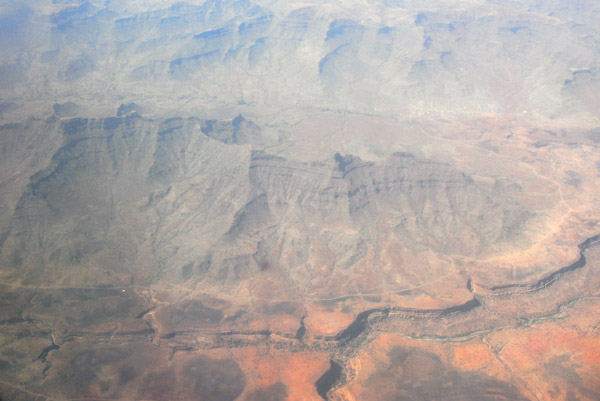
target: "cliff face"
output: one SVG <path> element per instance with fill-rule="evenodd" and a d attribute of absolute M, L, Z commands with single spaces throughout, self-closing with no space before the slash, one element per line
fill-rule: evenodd
<path fill-rule="evenodd" d="M 415 0 L 185 0 L 29 0 L 0 2 L 0 400 L 113 399 L 256 401 L 337 400 L 598 400 L 600 284 L 600 198 L 597 191 L 600 174 L 600 8 L 597 0 Z"/>
<path fill-rule="evenodd" d="M 157 121 L 140 117 L 134 110 L 123 110 L 120 116 L 101 119 L 69 118 L 35 122 L 37 129 L 55 133 L 55 145 L 47 147 L 45 159 L 31 161 L 29 184 L 16 180 L 4 202 L 15 206 L 13 215 L 3 224 L 1 259 L 4 284 L 1 321 L 18 341 L 8 347 L 22 353 L 29 343 L 35 368 L 27 383 L 67 396 L 150 397 L 173 396 L 174 385 L 190 385 L 187 395 L 216 391 L 220 400 L 274 393 L 286 398 L 287 386 L 267 381 L 263 387 L 243 360 L 275 367 L 292 354 L 310 361 L 311 393 L 323 396 L 350 380 L 347 364 L 371 334 L 388 325 L 410 325 L 412 332 L 432 336 L 443 318 L 460 321 L 455 331 L 495 327 L 496 321 L 483 313 L 480 304 L 453 265 L 438 262 L 446 257 L 475 257 L 522 234 L 530 214 L 517 199 L 518 188 L 509 190 L 494 181 L 473 179 L 453 165 L 402 152 L 374 161 L 337 153 L 321 161 L 306 162 L 269 153 L 273 136 L 266 128 L 240 115 L 229 120 L 171 119 Z M 25 370 L 30 365 L 9 353 L 5 363 Z M 266 358 L 251 354 L 264 346 L 276 349 Z M 216 381 L 230 377 L 236 384 L 215 390 Z M 159 364 L 147 372 L 131 366 L 140 364 Z M 337 370 L 333 376 L 322 375 L 328 363 Z M 294 384 L 297 372 L 278 377 Z M 233 358 L 224 358 L 223 352 L 235 352 Z M 74 377 L 82 390 L 74 391 Z M 4 393 L 20 389 L 0 387 Z M 308 391 L 300 385 L 292 391 Z"/>
<path fill-rule="evenodd" d="M 81 270 L 91 269 L 92 274 L 100 274 L 94 266 L 103 265 L 105 283 L 130 282 L 138 252 L 150 251 L 156 265 L 154 273 L 173 250 L 168 241 L 184 233 L 204 250 L 222 234 L 236 208 L 236 204 L 245 198 L 243 187 L 246 179 L 240 170 L 247 171 L 250 152 L 242 147 L 229 147 L 202 134 L 199 121 L 172 120 L 156 123 L 132 116 L 99 120 L 75 119 L 59 124 L 63 135 L 62 145 L 54 155 L 48 167 L 33 175 L 29 186 L 18 203 L 10 230 L 3 245 L 3 258 L 7 263 L 32 271 L 26 280 L 33 282 L 61 282 L 73 284 L 81 280 Z M 74 273 L 58 278 L 53 271 L 61 266 L 69 266 L 75 269 Z"/>
<path fill-rule="evenodd" d="M 5 231 L 2 252 L 3 261 L 22 282 L 42 284 L 55 283 L 74 285 L 93 278 L 104 284 L 125 284 L 137 279 L 143 282 L 212 282 L 226 289 L 265 269 L 280 269 L 291 282 L 302 281 L 318 269 L 334 278 L 369 264 L 381 265 L 382 273 L 396 267 L 378 253 L 392 241 L 401 252 L 429 249 L 442 254 L 450 251 L 474 256 L 488 247 L 516 235 L 529 214 L 500 187 L 478 183 L 450 165 L 421 159 L 409 154 L 396 154 L 380 162 L 365 162 L 354 156 L 337 154 L 330 160 L 311 164 L 278 157 L 237 143 L 233 139 L 260 132 L 258 125 L 241 117 L 223 122 L 177 119 L 156 122 L 132 115 L 102 119 L 73 119 L 54 123 L 62 134 L 62 143 L 47 167 L 34 174 L 16 207 L 10 228 Z M 302 283 L 300 288 L 310 288 L 310 283 Z"/>

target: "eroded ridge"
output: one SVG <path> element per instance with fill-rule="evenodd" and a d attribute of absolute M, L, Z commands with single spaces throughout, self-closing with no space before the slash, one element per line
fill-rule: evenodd
<path fill-rule="evenodd" d="M 532 283 L 516 283 L 507 285 L 486 287 L 484 291 L 477 291 L 482 287 L 468 280 L 467 286 L 474 294 L 474 298 L 466 303 L 442 309 L 427 309 L 392 307 L 368 310 L 360 313 L 352 323 L 333 338 L 336 343 L 335 366 L 342 366 L 342 373 L 334 375 L 331 367 L 318 382 L 320 393 L 324 399 L 328 400 L 327 394 L 334 389 L 347 385 L 349 376 L 344 369 L 350 359 L 354 357 L 362 347 L 375 339 L 378 334 L 390 332 L 413 339 L 444 343 L 465 342 L 484 337 L 492 333 L 509 328 L 515 328 L 540 322 L 564 318 L 564 310 L 597 294 L 600 287 L 600 281 L 597 277 L 600 265 L 595 254 L 591 269 L 585 254 L 591 249 L 597 250 L 600 243 L 600 234 L 586 239 L 578 245 L 580 256 L 576 261 L 553 272 Z M 499 318 L 498 312 L 490 307 L 490 300 L 501 299 L 506 302 L 522 303 L 524 297 L 530 297 L 549 292 L 551 287 L 563 286 L 568 287 L 576 280 L 585 280 L 588 288 L 580 288 L 564 297 L 554 296 L 553 301 L 546 304 L 543 310 L 531 310 L 527 307 L 515 310 L 513 314 L 505 314 Z M 323 383 L 330 384 L 326 392 L 323 388 Z M 460 323 L 453 327 L 452 318 Z M 553 291 L 560 293 L 561 288 L 552 288 Z M 521 289 L 507 293 L 506 289 Z M 497 308 L 502 311 L 507 308 Z M 591 277 L 596 279 L 587 280 Z"/>

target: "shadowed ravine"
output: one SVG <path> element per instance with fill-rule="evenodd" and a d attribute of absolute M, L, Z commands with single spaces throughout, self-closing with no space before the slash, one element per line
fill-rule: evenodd
<path fill-rule="evenodd" d="M 598 0 L 347 0 L 330 2 L 246 0 L 11 0 L 0 2 L 0 401 L 150 400 L 255 401 L 431 401 L 599 401 L 600 290 L 600 34 Z"/>
<path fill-rule="evenodd" d="M 467 286 L 473 290 L 473 298 L 465 303 L 438 309 L 407 308 L 395 306 L 370 309 L 359 313 L 349 325 L 334 336 L 328 337 L 310 337 L 310 328 L 304 325 L 304 316 L 300 321 L 300 327 L 296 333 L 286 333 L 269 330 L 233 330 L 210 332 L 196 329 L 180 330 L 164 332 L 153 324 L 153 315 L 156 309 L 155 305 L 139 305 L 139 312 L 134 313 L 135 319 L 147 322 L 147 326 L 129 334 L 120 334 L 113 329 L 105 332 L 92 333 L 73 329 L 70 333 L 55 341 L 52 335 L 50 344 L 36 357 L 49 368 L 50 356 L 71 342 L 86 338 L 95 342 L 126 341 L 132 334 L 137 342 L 151 342 L 162 348 L 170 349 L 174 352 L 213 349 L 233 349 L 262 345 L 293 351 L 312 351 L 325 352 L 331 355 L 331 365 L 315 384 L 318 394 L 326 400 L 329 391 L 344 385 L 349 378 L 345 371 L 347 361 L 354 356 L 381 333 L 390 332 L 413 339 L 442 342 L 463 342 L 511 327 L 520 327 L 526 322 L 545 321 L 561 318 L 565 309 L 573 307 L 583 295 L 570 295 L 566 298 L 557 300 L 557 305 L 549 305 L 545 312 L 532 314 L 524 310 L 515 316 L 504 320 L 500 326 L 493 318 L 494 311 L 489 302 L 500 299 L 504 302 L 518 303 L 543 291 L 552 291 L 559 295 L 563 285 L 568 286 L 571 280 L 581 275 L 596 277 L 598 273 L 587 268 L 598 264 L 586 259 L 586 252 L 600 243 L 600 235 L 595 235 L 579 244 L 580 256 L 577 261 L 559 269 L 532 283 L 517 283 L 492 290 L 476 291 L 483 286 L 467 282 Z M 136 285 L 119 289 L 99 289 L 57 290 L 66 293 L 70 291 L 83 300 L 91 296 L 122 296 L 124 289 L 134 289 Z M 28 322 L 44 322 L 24 316 L 20 318 L 2 320 L 7 325 Z M 201 334 L 206 342 L 197 345 L 195 338 Z M 449 323 L 460 319 L 463 324 L 453 328 Z M 506 288 L 519 289 L 507 293 Z"/>
<path fill-rule="evenodd" d="M 458 314 L 467 314 L 477 308 L 481 308 L 480 296 L 475 295 L 473 299 L 463 304 L 441 309 L 426 309 L 391 307 L 372 309 L 359 313 L 354 321 L 346 328 L 338 333 L 333 339 L 337 344 L 335 361 L 331 360 L 331 366 L 316 383 L 317 391 L 324 399 L 328 400 L 327 394 L 332 389 L 345 384 L 344 363 L 350 356 L 355 355 L 368 339 L 368 332 L 377 332 L 377 326 L 389 319 L 420 319 L 435 320 Z M 504 297 L 509 297 L 521 294 L 530 294 L 544 289 L 554 284 L 567 274 L 576 272 L 587 265 L 585 254 L 586 250 L 600 244 L 600 235 L 595 235 L 586 239 L 578 245 L 580 252 L 578 260 L 545 276 L 533 283 L 524 284 L 520 283 L 491 287 L 492 296 L 498 296 L 497 291 Z M 421 335 L 417 336 L 409 335 L 410 338 L 443 341 L 467 341 L 504 328 L 490 325 L 474 332 L 457 334 L 451 337 Z M 539 321 L 560 317 L 553 313 L 535 317 Z M 572 306 L 576 299 L 570 299 L 558 305 L 557 309 L 561 309 L 565 306 Z M 518 288 L 523 290 L 513 293 L 500 292 L 510 288 Z M 467 288 L 472 286 L 470 279 L 467 283 Z M 492 313 L 486 310 L 487 314 Z M 515 327 L 518 322 L 514 322 Z"/>
<path fill-rule="evenodd" d="M 578 245 L 580 252 L 580 256 L 576 261 L 545 276 L 539 280 L 533 283 L 515 283 L 489 287 L 491 291 L 498 294 L 502 293 L 502 290 L 510 289 L 514 288 L 523 289 L 526 291 L 535 291 L 546 287 L 566 273 L 574 271 L 583 267 L 586 265 L 586 259 L 584 253 L 588 248 L 597 244 L 600 242 L 600 235 L 596 235 L 591 237 L 590 237 Z M 479 286 L 485 288 L 485 286 Z"/>

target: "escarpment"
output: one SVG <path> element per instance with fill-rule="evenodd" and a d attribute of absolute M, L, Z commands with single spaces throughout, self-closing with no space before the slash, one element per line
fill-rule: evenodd
<path fill-rule="evenodd" d="M 600 401 L 599 357 L 600 270 L 600 96 L 600 10 L 596 1 L 348 0 L 331 2 L 244 0 L 50 0 L 0 3 L 0 400 L 337 401 L 428 400 L 475 401 Z"/>
<path fill-rule="evenodd" d="M 2 258 L 5 264 L 31 270 L 27 281 L 40 283 L 56 282 L 58 266 L 86 266 L 102 263 L 106 272 L 88 271 L 106 285 L 122 285 L 134 278 L 161 277 L 170 282 L 211 281 L 224 288 L 241 282 L 257 271 L 275 269 L 305 290 L 311 287 L 297 272 L 322 263 L 332 277 L 373 264 L 387 264 L 367 249 L 380 249 L 393 241 L 395 247 L 409 249 L 429 248 L 441 253 L 451 249 L 469 256 L 512 236 L 530 215 L 506 193 L 476 182 L 450 165 L 420 159 L 408 154 L 396 154 L 380 163 L 364 162 L 356 157 L 338 155 L 320 163 L 307 163 L 286 159 L 208 136 L 229 123 L 237 132 L 256 131 L 256 124 L 240 116 L 221 124 L 193 119 L 173 119 L 156 122 L 134 114 L 97 120 L 73 119 L 58 122 L 64 138 L 48 167 L 32 176 L 30 184 L 17 205 L 11 226 L 4 234 Z M 135 264 L 141 253 L 149 253 L 150 260 L 140 273 Z M 58 283 L 77 285 L 79 274 L 60 277 Z M 317 255 L 319 249 L 327 249 L 331 256 Z M 383 273 L 394 266 L 381 266 Z"/>
<path fill-rule="evenodd" d="M 391 331 L 425 341 L 466 342 L 508 327 L 545 320 L 582 298 L 569 289 L 551 302 L 542 301 L 574 283 L 586 279 L 592 295 L 594 267 L 586 265 L 586 255 L 597 244 L 597 235 L 581 242 L 579 260 L 544 274 L 535 281 L 504 284 L 468 279 L 448 264 L 437 264 L 435 278 L 429 269 L 438 257 L 475 258 L 520 236 L 534 214 L 520 204 L 518 189 L 474 179 L 454 166 L 400 151 L 376 162 L 338 153 L 318 162 L 305 162 L 269 153 L 268 147 L 242 140 L 262 133 L 260 126 L 242 116 L 222 121 L 177 118 L 154 122 L 133 112 L 105 119 L 67 119 L 45 122 L 63 135 L 61 143 L 46 167 L 32 176 L 2 237 L 2 264 L 18 280 L 13 287 L 42 291 L 4 320 L 8 324 L 47 325 L 48 306 L 60 302 L 65 310 L 55 316 L 48 343 L 36 356 L 49 370 L 66 344 L 89 341 L 116 344 L 152 344 L 175 354 L 268 347 L 281 352 L 330 354 L 330 369 L 315 381 L 316 392 L 323 397 L 351 382 L 353 373 L 347 370 L 351 360 L 379 334 Z M 447 282 L 459 287 L 458 296 L 435 298 Z M 318 323 L 336 316 L 344 317 L 327 329 Z M 90 313 L 78 310 L 77 304 L 86 305 Z M 534 298 L 540 307 L 527 307 Z"/>

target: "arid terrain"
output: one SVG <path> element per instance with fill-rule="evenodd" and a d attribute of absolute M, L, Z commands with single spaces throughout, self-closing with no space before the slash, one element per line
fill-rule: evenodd
<path fill-rule="evenodd" d="M 129 1 L 30 1 L 0 4 L 0 400 L 162 400 L 253 401 L 536 400 L 594 401 L 600 399 L 600 36 L 600 6 L 593 1 L 304 1 Z"/>

